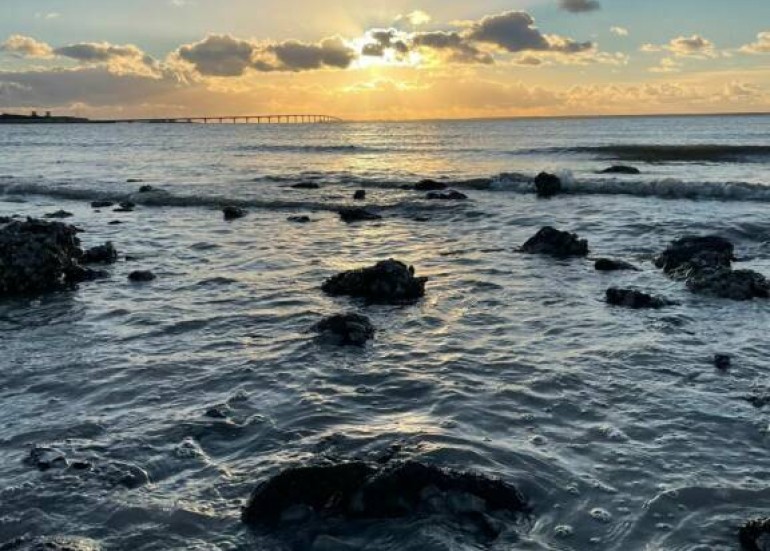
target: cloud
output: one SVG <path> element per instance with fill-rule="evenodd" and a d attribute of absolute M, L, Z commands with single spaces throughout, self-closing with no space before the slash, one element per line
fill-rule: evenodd
<path fill-rule="evenodd" d="M 44 58 L 49 58 L 53 56 L 53 49 L 47 44 L 30 37 L 19 35 L 13 35 L 0 45 L 0 51 L 6 52 L 21 57 Z"/>
<path fill-rule="evenodd" d="M 576 53 L 586 51 L 593 47 L 592 42 L 576 42 L 570 39 L 554 35 L 544 36 L 534 25 L 534 20 L 527 12 L 510 11 L 497 15 L 487 16 L 478 21 L 471 24 L 465 35 L 469 40 L 491 44 L 511 53 L 526 51 L 548 51 L 564 53 Z"/>
<path fill-rule="evenodd" d="M 411 38 L 412 47 L 419 49 L 425 49 L 437 51 L 446 54 L 445 60 L 450 62 L 461 63 L 471 63 L 490 64 L 494 63 L 494 58 L 488 53 L 482 51 L 474 45 L 462 34 L 456 31 L 435 31 L 431 32 L 415 33 Z"/>
<path fill-rule="evenodd" d="M 572 13 L 585 13 L 600 10 L 601 6 L 599 2 L 595 0 L 559 0 L 560 9 Z"/>
<path fill-rule="evenodd" d="M 427 13 L 421 10 L 416 10 L 406 14 L 400 15 L 396 18 L 396 22 L 406 21 L 413 26 L 420 26 L 424 25 L 428 23 L 432 20 L 431 16 Z"/>
<path fill-rule="evenodd" d="M 351 47 L 347 46 L 340 37 L 323 39 L 319 44 L 308 44 L 293 40 L 269 45 L 266 50 L 274 54 L 278 62 L 277 66 L 272 67 L 272 70 L 279 70 L 298 71 L 318 69 L 326 67 L 341 69 L 347 69 L 356 57 L 356 53 Z"/>
<path fill-rule="evenodd" d="M 644 44 L 640 49 L 644 52 L 656 52 L 667 51 L 678 57 L 690 57 L 703 59 L 716 57 L 716 52 L 714 43 L 699 35 L 695 34 L 689 37 L 684 36 L 676 37 L 666 44 L 661 45 L 649 44 Z"/>
<path fill-rule="evenodd" d="M 770 54 L 770 31 L 767 31 L 758 33 L 756 42 L 743 46 L 740 50 L 741 52 L 751 54 Z"/>
<path fill-rule="evenodd" d="M 38 19 L 42 19 L 49 20 L 56 19 L 61 17 L 61 14 L 57 12 L 50 12 L 46 13 L 42 12 L 37 12 L 39 13 L 35 13 L 35 18 Z"/>
<path fill-rule="evenodd" d="M 610 28 L 610 32 L 615 35 L 624 37 L 629 36 L 630 32 L 626 28 L 618 26 L 614 26 Z"/>

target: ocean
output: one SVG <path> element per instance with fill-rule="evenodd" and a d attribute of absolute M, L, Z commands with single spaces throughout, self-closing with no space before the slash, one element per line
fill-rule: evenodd
<path fill-rule="evenodd" d="M 107 278 L 43 296 L 4 298 L 0 309 L 0 549 L 21 549 L 36 537 L 60 537 L 81 549 L 181 550 L 314 549 L 429 550 L 524 549 L 679 550 L 736 549 L 738 529 L 746 520 L 770 512 L 769 303 L 765 300 L 739 302 L 693 294 L 654 266 L 653 260 L 671 241 L 685 235 L 719 234 L 735 243 L 738 265 L 770 276 L 770 116 L 712 116 L 708 117 L 640 117 L 286 125 L 153 124 L 0 126 L 0 216 L 41 216 L 64 208 L 86 247 L 112 241 L 122 256 Z M 385 455 L 496 477 L 520 489 L 532 512 L 486 540 L 454 518 L 416 517 L 330 523 L 312 534 L 249 528 L 240 521 L 241 508 L 258 483 L 288 467 L 319 461 L 374 460 Z M 429 278 L 424 299 L 409 305 L 376 305 L 324 294 L 319 287 L 330 275 L 390 258 L 401 259 Z M 588 239 L 592 257 L 625 259 L 641 270 L 599 274 L 589 259 L 559 259 L 518 253 L 518 247 L 546 224 Z M 368 315 L 378 332 L 365 347 L 338 347 L 318 342 L 309 329 L 324 316 L 349 310 Z M 641 289 L 679 303 L 659 310 L 632 310 L 606 305 L 603 294 L 611 285 Z M 423 178 L 440 181 L 468 196 L 466 201 L 431 201 L 412 187 Z M 545 200 L 533 194 L 533 177 L 543 169 L 561 177 L 565 193 Z M 46 471 L 29 464 L 32 446 L 48 446 L 65 458 Z M 345 225 L 336 211 L 353 204 L 381 214 L 383 219 Z M 104 199 L 138 203 L 132 213 L 92 208 L 89 202 Z M 127 281 L 129 271 L 152 270 L 158 279 L 142 286 Z M 223 205 L 241 206 L 248 216 L 227 223 L 220 212 Z M 617 164 L 636 166 L 640 175 L 598 174 Z M 733 357 L 730 371 L 714 369 L 717 352 Z M 318 183 L 318 189 L 294 189 L 296 183 Z M 364 202 L 351 199 L 357 189 L 366 190 Z M 311 218 L 301 225 L 286 218 L 301 215 Z"/>

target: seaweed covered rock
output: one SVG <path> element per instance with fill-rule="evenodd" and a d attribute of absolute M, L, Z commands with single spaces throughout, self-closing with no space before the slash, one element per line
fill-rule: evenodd
<path fill-rule="evenodd" d="M 0 218 L 0 296 L 20 294 L 34 294 L 53 290 L 102 276 L 103 273 L 82 267 L 80 263 L 83 253 L 77 235 L 78 231 L 76 227 L 59 222 L 52 222 L 29 218 L 25 221 L 8 218 Z"/>
<path fill-rule="evenodd" d="M 558 257 L 587 256 L 589 251 L 587 240 L 579 238 L 576 234 L 558 230 L 552 227 L 548 226 L 538 231 L 536 235 L 531 238 L 521 247 L 520 251 L 531 254 L 543 254 Z"/>
<path fill-rule="evenodd" d="M 595 260 L 595 270 L 607 272 L 612 271 L 638 271 L 637 267 L 629 263 L 624 261 L 605 258 L 600 258 Z"/>
<path fill-rule="evenodd" d="M 763 519 L 754 519 L 749 521 L 740 528 L 739 533 L 739 539 L 741 547 L 744 551 L 766 551 L 770 550 L 770 517 Z"/>
<path fill-rule="evenodd" d="M 380 220 L 382 216 L 360 207 L 349 207 L 347 208 L 343 208 L 338 211 L 339 216 L 344 222 L 349 223 L 360 221 Z"/>
<path fill-rule="evenodd" d="M 456 471 L 414 461 L 377 465 L 357 461 L 352 462 L 290 468 L 261 483 L 254 491 L 242 513 L 242 521 L 253 526 L 273 526 L 290 520 L 291 516 L 286 514 L 291 509 L 304 508 L 308 514 L 325 518 L 362 519 L 401 518 L 436 510 L 436 501 L 451 503 L 443 512 L 457 515 L 482 514 L 489 511 L 504 511 L 517 514 L 529 512 L 529 508 L 523 495 L 514 487 L 500 480 L 472 473 Z"/>
<path fill-rule="evenodd" d="M 96 263 L 101 264 L 112 264 L 116 262 L 118 257 L 118 253 L 112 242 L 108 241 L 103 245 L 97 246 L 87 250 L 83 255 L 82 262 L 86 264 L 92 264 Z"/>
<path fill-rule="evenodd" d="M 415 184 L 414 189 L 417 191 L 439 191 L 447 189 L 447 184 L 442 182 L 434 181 L 436 180 L 425 179 Z"/>
<path fill-rule="evenodd" d="M 534 182 L 536 194 L 540 197 L 551 197 L 559 194 L 562 190 L 562 184 L 560 179 L 558 176 L 544 172 L 542 172 L 536 176 Z"/>
<path fill-rule="evenodd" d="M 650 295 L 633 289 L 621 289 L 612 287 L 606 291 L 606 302 L 611 305 L 619 306 L 636 309 L 657 309 L 676 304 L 664 298 Z"/>
<path fill-rule="evenodd" d="M 319 337 L 324 341 L 340 345 L 353 345 L 362 346 L 369 340 L 374 337 L 375 329 L 370 320 L 365 316 L 355 313 L 348 313 L 344 314 L 337 314 L 326 318 L 317 323 L 313 328 L 315 332 L 319 333 Z"/>
<path fill-rule="evenodd" d="M 431 200 L 467 200 L 468 196 L 463 193 L 459 192 L 455 190 L 450 191 L 445 193 L 437 192 L 430 192 L 426 194 L 426 199 Z"/>
<path fill-rule="evenodd" d="M 322 286 L 322 290 L 329 295 L 336 296 L 344 295 L 362 298 L 378 303 L 399 303 L 415 301 L 424 295 L 427 277 L 414 277 L 414 268 L 396 260 L 390 259 L 378 263 L 374 266 L 347 271 L 336 275 L 325 281 Z"/>
<path fill-rule="evenodd" d="M 222 210 L 224 219 L 227 221 L 230 221 L 245 217 L 247 215 L 247 211 L 240 207 L 231 205 L 225 206 Z"/>
<path fill-rule="evenodd" d="M 666 274 L 676 277 L 686 278 L 692 270 L 721 267 L 730 268 L 734 257 L 734 246 L 729 240 L 713 235 L 707 236 L 687 236 L 672 242 L 667 248 L 655 261 L 657 267 L 663 269 Z"/>
<path fill-rule="evenodd" d="M 641 171 L 634 167 L 623 165 L 614 165 L 601 171 L 600 170 L 600 174 L 610 174 L 633 175 L 637 175 L 641 173 Z"/>

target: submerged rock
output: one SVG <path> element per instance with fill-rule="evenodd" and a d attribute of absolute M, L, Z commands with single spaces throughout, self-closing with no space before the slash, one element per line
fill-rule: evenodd
<path fill-rule="evenodd" d="M 139 188 L 139 193 L 146 193 L 153 192 L 155 188 L 151 185 L 144 185 Z"/>
<path fill-rule="evenodd" d="M 320 184 L 313 182 L 302 182 L 294 184 L 291 187 L 295 189 L 315 190 L 320 188 Z"/>
<path fill-rule="evenodd" d="M 349 223 L 360 221 L 378 220 L 382 218 L 382 216 L 360 207 L 349 207 L 347 208 L 343 208 L 338 211 L 340 217 L 344 222 Z"/>
<path fill-rule="evenodd" d="M 226 221 L 229 221 L 245 217 L 247 215 L 247 211 L 240 207 L 228 205 L 222 208 L 223 216 Z"/>
<path fill-rule="evenodd" d="M 45 471 L 54 468 L 66 468 L 68 465 L 68 461 L 64 452 L 58 448 L 40 445 L 35 445 L 30 451 L 26 461 L 31 465 L 42 471 Z"/>
<path fill-rule="evenodd" d="M 77 235 L 78 231 L 76 227 L 59 222 L 51 222 L 29 218 L 25 221 L 0 217 L 0 296 L 19 294 L 34 294 L 53 290 L 69 285 L 101 277 L 103 273 L 82 267 L 80 263 L 83 253 Z"/>
<path fill-rule="evenodd" d="M 415 184 L 414 189 L 417 191 L 439 191 L 447 189 L 447 184 L 442 182 L 434 181 L 436 180 L 425 179 Z"/>
<path fill-rule="evenodd" d="M 344 295 L 363 298 L 379 303 L 398 303 L 415 301 L 424 295 L 427 277 L 414 277 L 414 268 L 396 260 L 391 259 L 377 263 L 373 266 L 344 272 L 336 275 L 324 282 L 321 289 L 326 293 L 333 296 Z"/>
<path fill-rule="evenodd" d="M 606 302 L 611 305 L 620 306 L 637 309 L 648 308 L 657 309 L 676 304 L 664 298 L 650 295 L 637 290 L 629 289 L 610 288 L 606 292 Z"/>
<path fill-rule="evenodd" d="M 751 270 L 732 270 L 728 268 L 720 267 L 721 268 L 693 270 L 686 282 L 688 289 L 695 293 L 708 295 L 740 301 L 750 300 L 754 298 L 768 298 L 770 294 L 770 283 L 763 275 Z"/>
<path fill-rule="evenodd" d="M 356 462 L 289 468 L 263 482 L 255 489 L 242 513 L 242 521 L 253 526 L 273 526 L 283 523 L 290 523 L 293 517 L 289 511 L 305 510 L 308 514 L 325 518 L 366 519 L 402 518 L 427 512 L 437 512 L 441 503 L 441 513 L 474 518 L 490 511 L 504 511 L 517 514 L 529 512 L 529 507 L 523 495 L 514 487 L 502 481 L 477 474 L 446 469 L 413 461 L 382 465 Z"/>
<path fill-rule="evenodd" d="M 531 238 L 521 247 L 520 251 L 531 254 L 543 254 L 558 257 L 587 256 L 589 251 L 587 240 L 579 238 L 576 234 L 557 230 L 553 227 L 547 226 L 538 231 L 536 235 Z"/>
<path fill-rule="evenodd" d="M 724 354 L 718 354 L 720 353 L 714 355 L 714 366 L 718 369 L 722 370 L 726 370 L 730 369 L 732 361 L 731 356 Z"/>
<path fill-rule="evenodd" d="M 49 213 L 45 214 L 46 219 L 47 218 L 56 219 L 62 219 L 72 217 L 74 216 L 73 213 L 67 211 L 61 210 L 59 210 L 52 213 Z"/>
<path fill-rule="evenodd" d="M 638 271 L 639 269 L 635 266 L 627 262 L 618 260 L 604 258 L 600 258 L 595 260 L 595 269 L 598 271 L 623 271 L 627 270 L 632 271 Z"/>
<path fill-rule="evenodd" d="M 710 236 L 688 236 L 674 241 L 667 248 L 655 261 L 657 267 L 663 269 L 665 273 L 677 277 L 686 278 L 692 270 L 697 270 L 707 267 L 723 267 L 730 268 L 734 257 L 734 246 L 729 240 L 711 234 Z"/>
<path fill-rule="evenodd" d="M 287 220 L 294 223 L 302 223 L 300 224 L 308 223 L 311 221 L 310 217 L 305 215 L 300 215 L 302 216 L 288 216 Z"/>
<path fill-rule="evenodd" d="M 128 279 L 132 282 L 149 282 L 157 279 L 154 273 L 148 270 L 136 270 L 138 271 L 133 271 L 128 275 Z"/>
<path fill-rule="evenodd" d="M 467 200 L 468 196 L 460 192 L 453 190 L 446 193 L 434 192 L 430 192 L 426 194 L 426 199 L 431 200 Z"/>
<path fill-rule="evenodd" d="M 113 244 L 114 243 L 108 241 L 103 245 L 97 246 L 87 250 L 82 257 L 82 262 L 86 264 L 96 263 L 105 264 L 111 264 L 116 262 L 118 258 L 118 253 Z"/>
<path fill-rule="evenodd" d="M 113 212 L 133 212 L 136 206 L 134 202 L 130 201 L 123 201 L 119 203 L 118 208 L 114 209 L 113 208 Z"/>
<path fill-rule="evenodd" d="M 534 182 L 536 193 L 539 197 L 551 197 L 559 194 L 562 190 L 562 182 L 558 176 L 544 172 L 542 172 L 536 176 Z"/>
<path fill-rule="evenodd" d="M 770 518 L 754 519 L 747 522 L 739 529 L 739 539 L 741 547 L 745 551 L 766 551 L 770 550 Z"/>
<path fill-rule="evenodd" d="M 640 170 L 634 167 L 622 165 L 614 165 L 601 171 L 600 170 L 600 174 L 615 174 L 634 175 L 642 173 Z"/>
<path fill-rule="evenodd" d="M 356 313 L 348 313 L 344 314 L 337 314 L 326 318 L 317 323 L 313 328 L 323 340 L 334 344 L 343 345 L 352 345 L 363 346 L 366 342 L 374 337 L 375 332 L 375 328 L 367 317 Z"/>
<path fill-rule="evenodd" d="M 366 199 L 366 191 L 361 189 L 362 190 L 357 190 L 354 192 L 353 199 L 356 200 L 362 200 Z"/>
<path fill-rule="evenodd" d="M 115 203 L 113 201 L 105 200 L 99 200 L 91 202 L 90 206 L 95 209 L 112 207 Z"/>

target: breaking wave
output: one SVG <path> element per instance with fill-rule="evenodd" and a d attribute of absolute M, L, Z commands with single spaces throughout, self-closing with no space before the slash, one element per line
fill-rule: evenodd
<path fill-rule="evenodd" d="M 682 145 L 624 144 L 615 145 L 587 146 L 581 146 L 565 148 L 547 148 L 536 150 L 522 150 L 514 153 L 583 154 L 588 154 L 603 160 L 632 161 L 653 163 L 668 162 L 719 162 L 734 163 L 743 162 L 760 163 L 770 161 L 770 146 L 760 145 L 740 145 L 706 144 Z"/>

